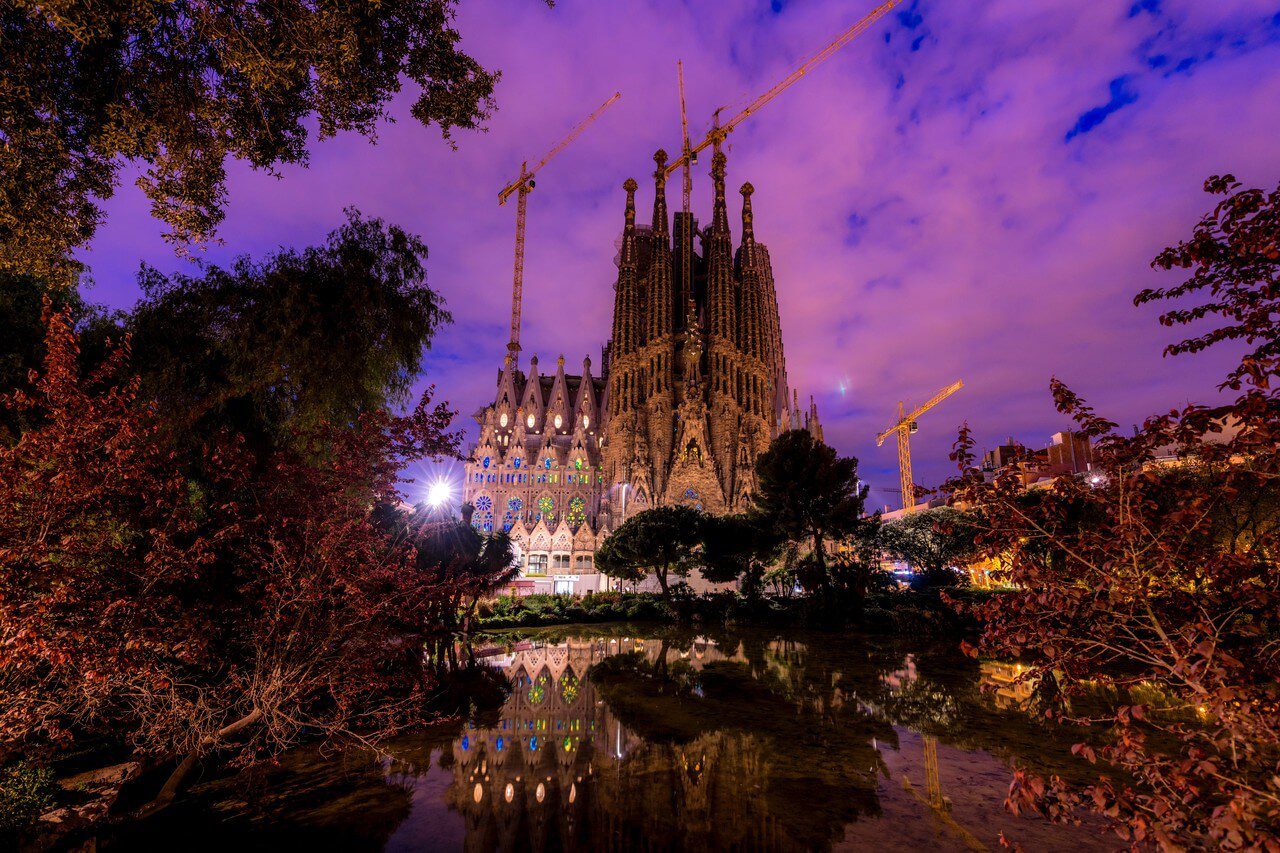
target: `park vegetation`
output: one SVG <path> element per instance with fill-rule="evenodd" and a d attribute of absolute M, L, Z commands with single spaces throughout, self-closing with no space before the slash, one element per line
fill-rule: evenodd
<path fill-rule="evenodd" d="M 974 468 L 974 438 L 962 429 L 953 456 L 961 472 L 947 487 L 955 500 L 971 506 L 979 549 L 1002 566 L 996 574 L 1015 588 L 971 610 L 984 627 L 973 653 L 1027 660 L 1026 680 L 1037 685 L 1049 717 L 1083 728 L 1075 752 L 1098 768 L 1092 785 L 1020 772 L 1010 792 L 1009 806 L 1072 822 L 1091 810 L 1111 820 L 1125 843 L 1138 847 L 1274 850 L 1280 831 L 1280 367 L 1280 192 L 1244 188 L 1230 176 L 1210 178 L 1205 190 L 1221 198 L 1188 239 L 1160 253 L 1153 266 L 1188 274 L 1176 287 L 1142 291 L 1135 303 L 1177 302 L 1159 317 L 1166 327 L 1192 326 L 1192 336 L 1169 346 L 1165 353 L 1177 356 L 1227 344 L 1242 356 L 1221 384 L 1223 403 L 1188 406 L 1155 415 L 1128 436 L 1057 379 L 1050 385 L 1054 401 L 1095 443 L 1094 472 L 1089 478 L 1059 478 L 1051 488 L 1029 492 L 1019 487 L 1016 469 L 991 481 Z M 1104 719 L 1087 719 L 1072 700 L 1102 685 L 1132 698 Z"/>

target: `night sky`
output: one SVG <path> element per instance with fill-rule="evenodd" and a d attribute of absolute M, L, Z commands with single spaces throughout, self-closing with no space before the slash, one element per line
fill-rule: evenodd
<path fill-rule="evenodd" d="M 933 485 L 952 471 L 946 455 L 959 423 L 967 419 L 982 447 L 1012 436 L 1038 448 L 1067 423 L 1053 409 L 1046 387 L 1055 374 L 1114 420 L 1126 425 L 1168 407 L 1211 397 L 1232 353 L 1163 359 L 1160 350 L 1175 335 L 1130 301 L 1140 288 L 1178 280 L 1147 267 L 1157 251 L 1185 236 L 1211 204 L 1201 185 L 1209 174 L 1230 170 L 1248 185 L 1274 186 L 1280 178 L 1280 4 L 1272 0 L 919 0 L 908 2 L 742 126 L 727 149 L 735 241 L 739 184 L 755 184 L 756 233 L 774 259 L 790 382 L 819 403 L 829 444 L 858 457 L 875 505 L 896 504 L 896 454 L 873 443 L 902 398 L 917 403 L 958 377 L 967 387 L 924 419 L 912 445 L 918 482 Z M 701 137 L 717 105 L 735 110 L 876 4 L 871 0 L 723 0 L 716 2 L 559 0 L 552 10 L 536 0 L 465 0 L 457 18 L 467 51 L 503 74 L 488 132 L 456 135 L 456 151 L 400 108 L 375 145 L 353 134 L 313 146 L 310 168 L 287 168 L 280 179 L 233 164 L 224 242 L 201 255 L 210 262 L 320 241 L 350 204 L 421 234 L 430 246 L 429 278 L 456 317 L 427 356 L 426 373 L 475 433 L 468 416 L 491 396 L 509 322 L 514 207 L 495 203 L 498 189 L 616 89 L 624 97 L 542 173 L 530 200 L 523 343 L 547 367 L 561 352 L 575 371 L 588 354 L 596 366 L 611 323 L 614 242 L 622 227 L 623 179 L 640 180 L 640 221 L 650 216 L 654 149 L 680 147 L 675 60 L 684 59 L 692 128 Z M 160 239 L 161 229 L 127 173 L 85 260 L 95 281 L 88 298 L 117 308 L 133 304 L 138 263 L 191 271 Z M 705 221 L 710 210 L 709 156 L 695 168 L 694 210 Z"/>

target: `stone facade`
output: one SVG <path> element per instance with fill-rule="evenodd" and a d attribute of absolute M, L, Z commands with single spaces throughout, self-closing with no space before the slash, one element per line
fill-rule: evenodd
<path fill-rule="evenodd" d="M 725 193 L 726 157 L 717 151 L 712 163 L 714 202 L 711 226 L 700 231 L 695 219 L 678 212 L 670 224 L 665 194 L 665 152 L 656 153 L 655 193 L 651 226 L 636 225 L 636 181 L 627 179 L 611 338 L 604 351 L 599 379 L 592 376 L 589 358 L 578 375 L 566 375 L 562 356 L 552 377 L 541 376 L 534 356 L 527 375 L 519 368 L 519 346 L 511 346 L 498 378 L 494 402 L 476 414 L 482 432 L 466 466 L 465 499 L 476 507 L 472 522 L 485 530 L 508 529 L 522 558 L 521 591 L 581 593 L 606 588 L 591 562 L 595 548 L 625 517 L 652 506 L 686 504 L 719 514 L 744 509 L 754 488 L 755 459 L 781 430 L 805 427 L 821 439 L 822 431 L 815 404 L 802 413 L 796 393 L 788 389 L 775 282 L 767 247 L 754 238 L 751 184 L 742 185 L 741 242 L 734 250 Z"/>

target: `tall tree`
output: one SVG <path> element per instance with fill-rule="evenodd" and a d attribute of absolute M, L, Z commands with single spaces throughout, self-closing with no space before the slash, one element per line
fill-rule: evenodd
<path fill-rule="evenodd" d="M 225 161 L 230 157 L 262 170 L 307 162 L 309 126 L 315 126 L 321 139 L 349 130 L 372 138 L 406 79 L 418 89 L 409 112 L 422 124 L 436 124 L 447 138 L 454 128 L 473 129 L 489 115 L 496 76 L 459 49 L 460 34 L 453 26 L 454 0 L 413 0 L 391 3 L 256 3 L 245 0 L 134 0 L 105 4 L 14 0 L 0 10 L 0 200 L 0 268 L 42 274 L 66 264 L 70 251 L 90 240 L 101 217 L 101 202 L 111 196 L 120 169 L 133 163 L 144 167 L 138 183 L 151 200 L 153 213 L 170 227 L 169 238 L 182 244 L 209 240 L 222 218 L 226 195 Z"/>
<path fill-rule="evenodd" d="M 346 223 L 329 234 L 324 244 L 299 251 L 284 249 L 260 261 L 241 256 L 228 270 L 212 265 L 200 277 L 166 276 L 146 267 L 140 275 L 144 296 L 126 323 L 134 342 L 134 369 L 142 378 L 141 392 L 161 403 L 167 416 L 186 427 L 229 428 L 270 445 L 325 423 L 352 423 L 360 414 L 403 402 L 436 330 L 450 318 L 439 297 L 425 282 L 426 245 L 412 234 L 349 209 Z"/>
<path fill-rule="evenodd" d="M 880 542 L 888 554 L 907 563 L 919 573 L 924 584 L 930 586 L 948 586 L 961 582 L 962 576 L 956 571 L 978 556 L 979 548 L 976 539 L 980 529 L 974 519 L 966 513 L 951 507 L 938 507 L 911 512 L 880 527 Z"/>
<path fill-rule="evenodd" d="M 651 573 L 656 577 L 665 600 L 671 605 L 671 578 L 686 578 L 701 562 L 701 528 L 705 514 L 691 507 L 681 506 L 663 506 L 639 512 L 626 520 L 608 537 L 596 556 L 596 563 L 601 572 L 611 577 L 638 580 Z"/>
<path fill-rule="evenodd" d="M 863 514 L 868 488 L 859 486 L 856 458 L 838 456 L 833 448 L 816 440 L 807 430 L 790 430 L 779 435 L 756 461 L 758 488 L 755 498 L 756 511 L 772 522 L 789 540 L 806 542 L 811 552 L 806 571 L 802 570 L 800 580 L 809 592 L 830 592 L 833 587 L 827 546 L 833 541 L 860 534 L 872 522 L 864 521 Z"/>

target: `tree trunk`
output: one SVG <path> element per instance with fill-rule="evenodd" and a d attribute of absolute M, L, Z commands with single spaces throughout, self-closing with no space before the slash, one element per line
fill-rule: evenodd
<path fill-rule="evenodd" d="M 139 810 L 139 817 L 146 817 L 164 808 L 172 802 L 180 788 L 181 784 L 199 759 L 199 753 L 194 751 L 185 756 L 167 780 L 155 798 L 148 804 Z M 213 746 L 222 740 L 235 734 L 261 719 L 261 712 L 256 707 L 250 713 L 219 730 L 215 735 L 205 738 L 202 743 L 205 746 Z"/>

